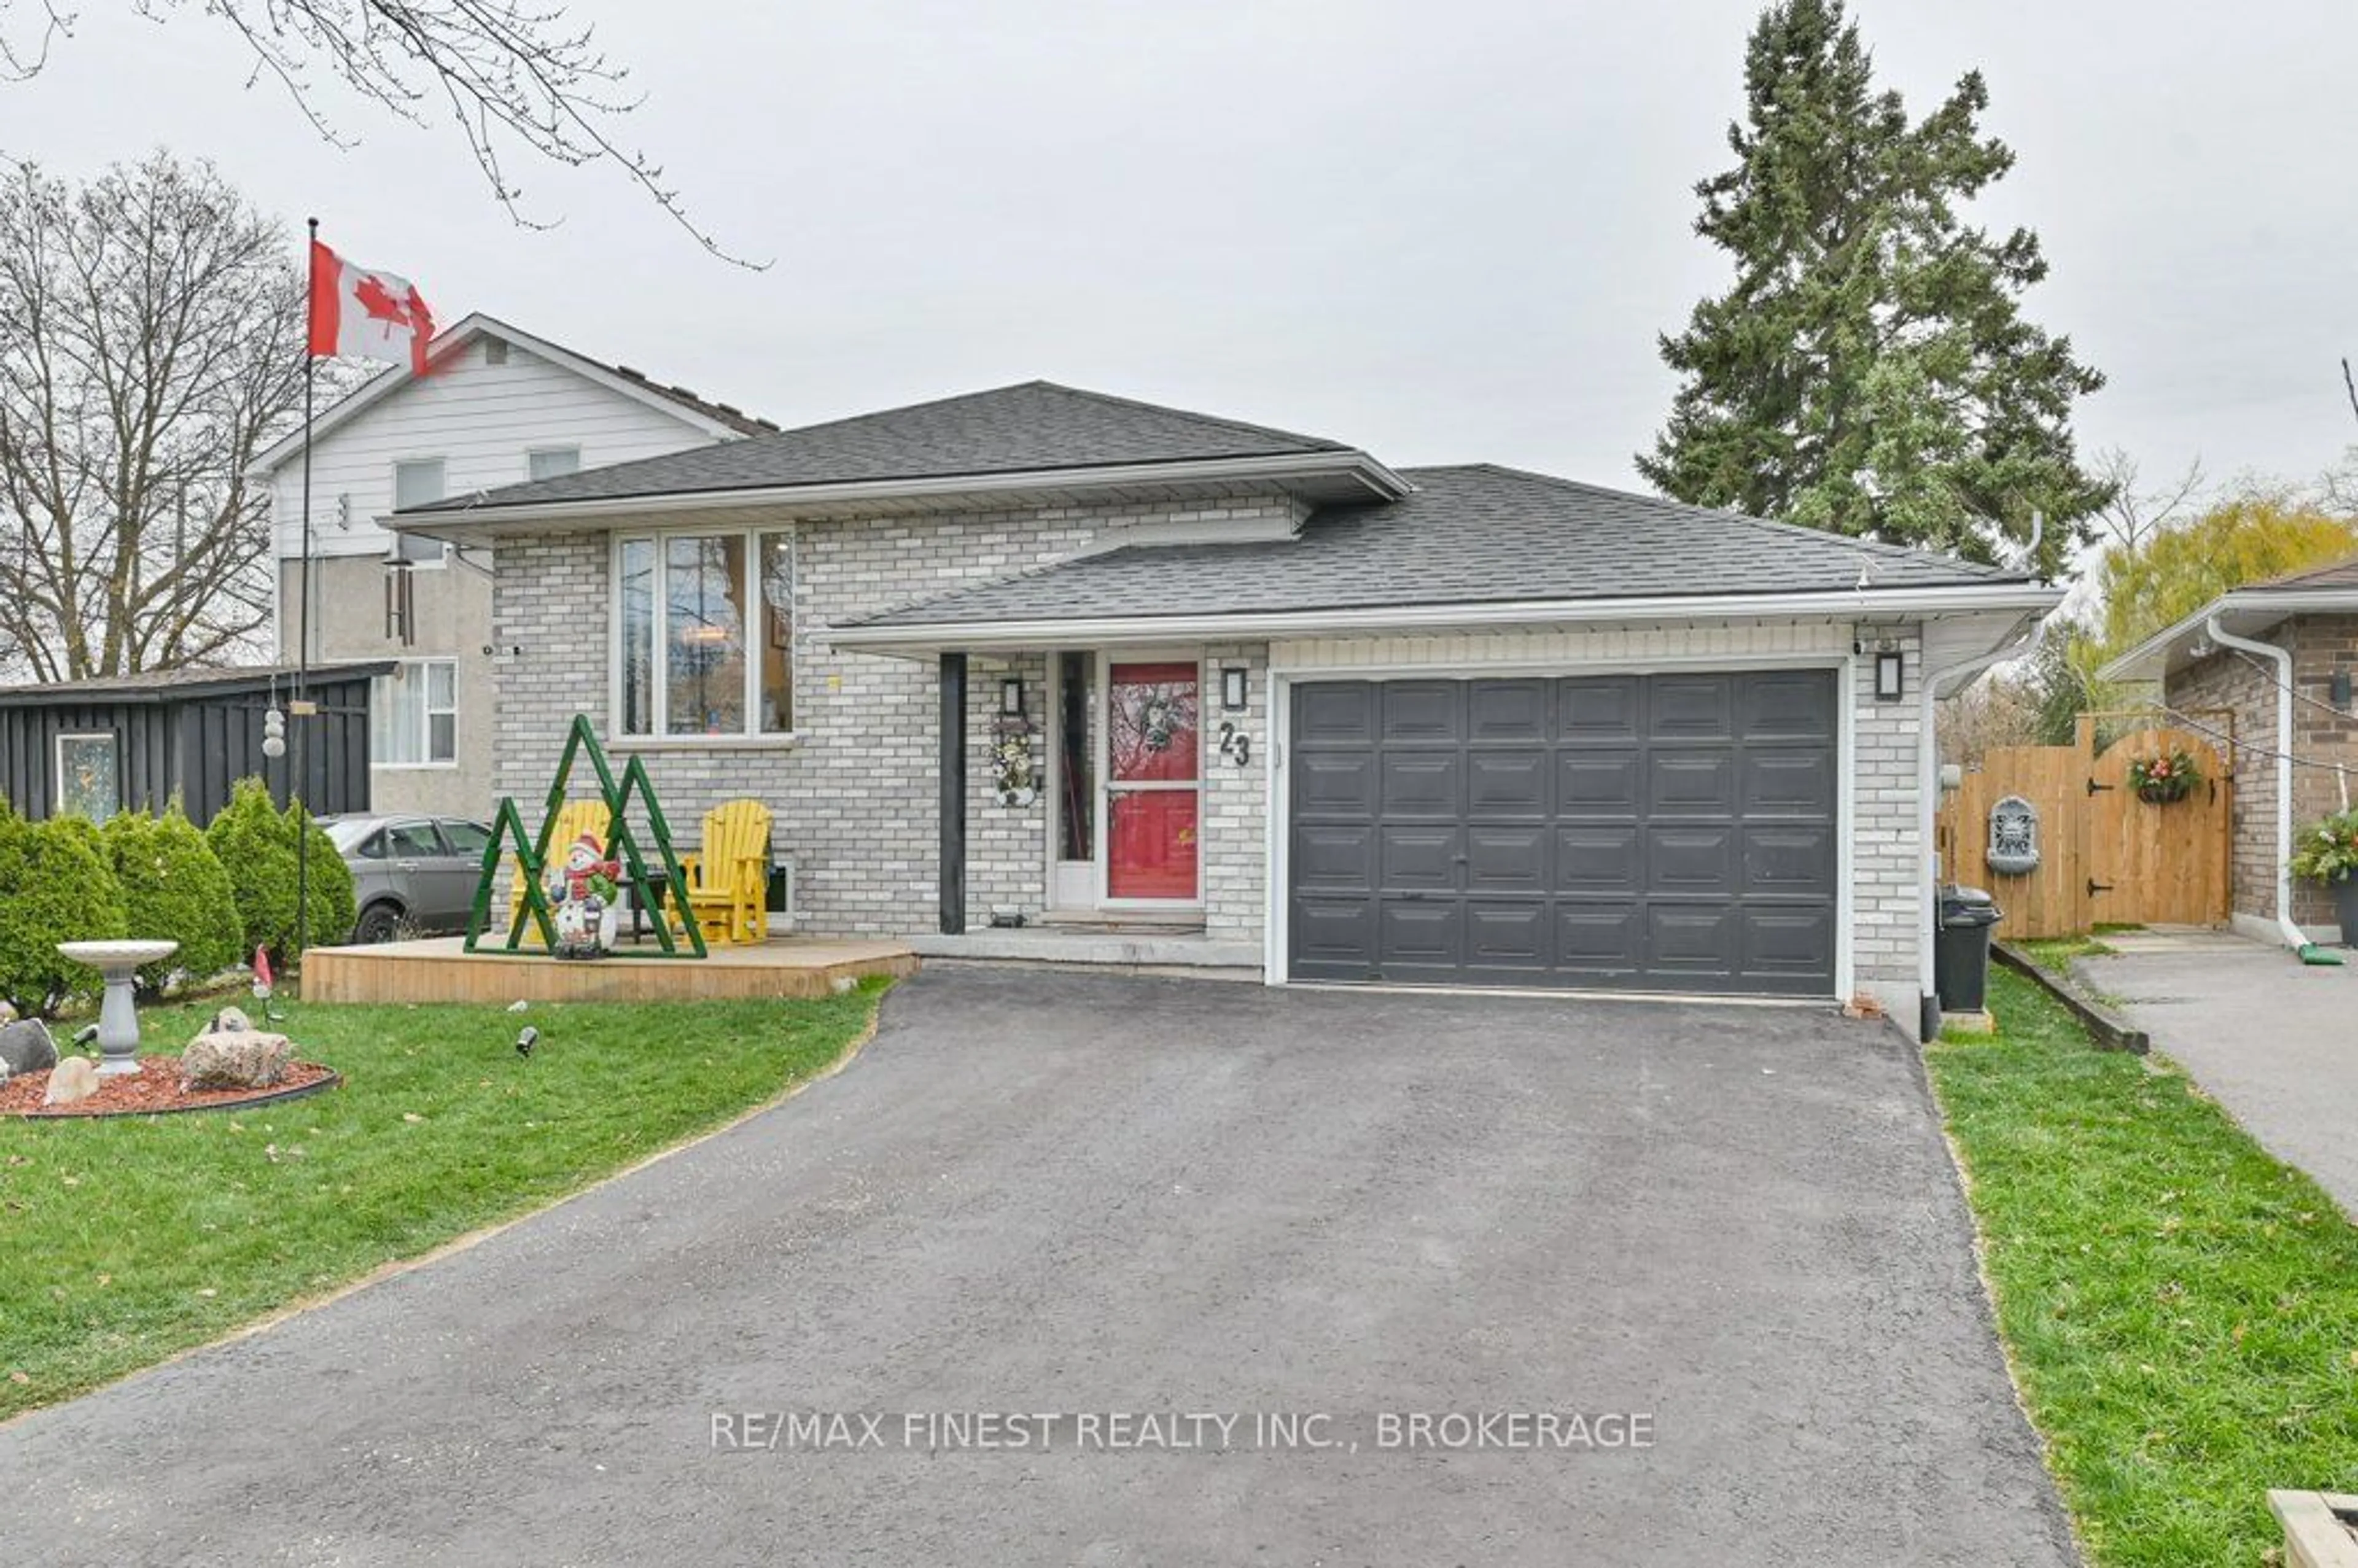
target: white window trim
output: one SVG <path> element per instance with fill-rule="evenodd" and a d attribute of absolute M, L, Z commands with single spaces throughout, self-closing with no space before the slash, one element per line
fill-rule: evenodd
<path fill-rule="evenodd" d="M 568 472 L 578 472 L 587 466 L 583 444 L 577 442 L 551 443 L 531 446 L 526 449 L 524 473 L 526 481 L 533 481 L 532 460 L 536 457 L 559 453 L 571 453 L 575 460 L 575 468 Z"/>
<path fill-rule="evenodd" d="M 449 458 L 441 453 L 416 453 L 394 457 L 389 467 L 389 514 L 400 509 L 399 470 L 403 466 L 432 462 L 442 465 L 444 480 L 442 500 L 449 496 Z M 388 543 L 388 563 L 401 565 L 412 570 L 446 570 L 454 553 L 453 546 L 447 541 L 439 541 L 441 547 L 437 556 L 421 559 L 409 559 L 402 557 L 402 535 L 395 535 Z"/>
<path fill-rule="evenodd" d="M 416 678 L 427 680 L 427 699 L 421 701 L 419 714 L 421 728 L 420 752 L 431 752 L 432 717 L 438 711 L 448 711 L 452 719 L 452 755 L 449 760 L 400 762 L 382 761 L 371 755 L 372 772 L 419 772 L 455 771 L 460 767 L 459 720 L 461 707 L 459 698 L 459 661 L 446 656 L 408 659 L 394 661 L 402 666 L 420 672 Z M 430 678 L 423 673 L 427 665 L 447 663 L 452 669 L 451 703 L 448 710 L 434 708 L 430 703 Z"/>
<path fill-rule="evenodd" d="M 799 529 L 790 524 L 727 528 L 686 526 L 617 532 L 609 538 L 609 673 L 607 748 L 621 751 L 759 751 L 790 749 L 803 741 L 804 694 L 800 656 L 804 639 Z M 721 538 L 734 535 L 743 539 L 749 595 L 759 596 L 762 539 L 783 535 L 788 542 L 792 619 L 786 661 L 793 728 L 777 733 L 759 730 L 761 667 L 760 648 L 748 645 L 745 683 L 746 730 L 720 734 L 669 734 L 662 729 L 667 714 L 668 640 L 663 626 L 667 552 L 662 547 L 670 538 Z M 622 551 L 636 541 L 654 545 L 656 611 L 650 680 L 653 730 L 644 734 L 625 733 Z M 747 615 L 748 633 L 767 637 L 756 616 Z"/>
<path fill-rule="evenodd" d="M 110 816 L 121 813 L 124 809 L 121 736 L 114 731 L 76 731 L 59 733 L 52 739 L 53 788 L 49 814 L 52 817 L 64 815 L 66 795 L 64 753 L 68 741 L 104 741 L 110 744 L 114 769 L 114 805 Z"/>

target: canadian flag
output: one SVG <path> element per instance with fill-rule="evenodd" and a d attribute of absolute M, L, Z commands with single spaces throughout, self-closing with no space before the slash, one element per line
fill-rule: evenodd
<path fill-rule="evenodd" d="M 359 357 L 410 364 L 415 373 L 424 374 L 435 322 L 429 307 L 407 278 L 346 261 L 316 239 L 310 245 L 308 352 L 316 357 Z"/>

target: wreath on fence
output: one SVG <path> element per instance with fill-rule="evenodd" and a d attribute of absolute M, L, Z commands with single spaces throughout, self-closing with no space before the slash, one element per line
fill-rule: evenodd
<path fill-rule="evenodd" d="M 2140 799 L 2154 804 L 2167 804 L 2184 800 L 2202 776 L 2192 754 L 2182 746 L 2161 752 L 2132 759 L 2126 777 Z"/>

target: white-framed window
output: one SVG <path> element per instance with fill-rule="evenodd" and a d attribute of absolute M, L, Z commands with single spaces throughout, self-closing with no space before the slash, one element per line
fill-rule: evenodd
<path fill-rule="evenodd" d="M 446 498 L 446 461 L 438 457 L 397 460 L 394 466 L 394 504 L 395 510 L 425 505 Z M 402 535 L 395 537 L 394 558 L 417 566 L 440 566 L 447 559 L 448 546 L 443 541 Z"/>
<path fill-rule="evenodd" d="M 372 682 L 372 764 L 376 766 L 423 767 L 456 765 L 456 661 L 448 659 L 406 660 Z"/>
<path fill-rule="evenodd" d="M 784 530 L 714 533 L 670 533 L 618 537 L 615 543 L 617 733 L 637 737 L 751 737 L 792 735 L 794 729 L 794 535 Z"/>
<path fill-rule="evenodd" d="M 121 808 L 118 738 L 111 733 L 59 734 L 56 739 L 56 791 L 51 816 L 80 815 L 95 823 L 103 824 Z"/>
<path fill-rule="evenodd" d="M 580 449 L 577 446 L 535 449 L 527 452 L 528 480 L 536 481 L 575 473 L 579 470 L 581 464 Z"/>

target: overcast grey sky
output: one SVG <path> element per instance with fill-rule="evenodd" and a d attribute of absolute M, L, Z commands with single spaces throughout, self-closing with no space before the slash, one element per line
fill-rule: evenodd
<path fill-rule="evenodd" d="M 1396 464 L 1488 459 L 1635 487 L 1630 453 L 1650 441 L 1673 387 L 1653 345 L 1727 269 L 1691 232 L 1693 179 L 1723 165 L 1754 0 L 1537 3 L 1272 0 L 1249 5 L 853 0 L 571 5 L 649 96 L 628 125 L 728 245 L 777 265 L 752 275 L 709 259 L 612 170 L 517 167 L 547 233 L 516 229 L 492 202 L 455 131 L 417 132 L 328 93 L 322 101 L 362 146 L 321 146 L 276 85 L 243 86 L 249 58 L 196 7 L 158 27 L 117 0 L 84 0 L 77 35 L 33 84 L 0 87 L 0 149 L 78 176 L 159 145 L 208 157 L 294 232 L 308 211 L 346 255 L 413 276 L 446 320 L 473 308 L 792 424 L 1039 376 L 1354 440 Z M 2156 476 L 2200 455 L 2212 470 L 2314 474 L 2358 438 L 2337 360 L 2358 351 L 2358 215 L 2348 174 L 2358 142 L 2358 5 L 2283 0 L 1858 0 L 1879 70 L 1920 114 L 1969 66 L 1985 70 L 1995 100 L 1986 122 L 2020 157 L 1984 218 L 2039 230 L 2054 271 L 2028 308 L 2112 379 L 2079 415 L 2082 448 L 2125 447 Z"/>

